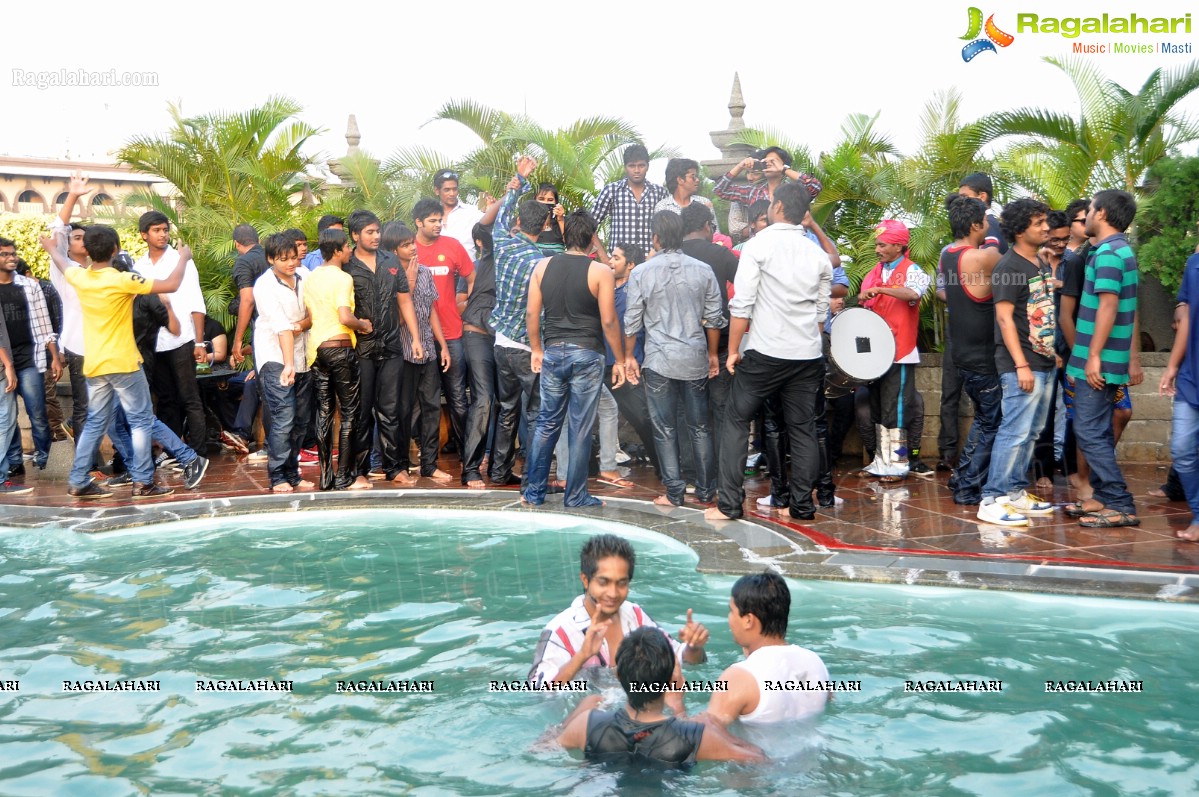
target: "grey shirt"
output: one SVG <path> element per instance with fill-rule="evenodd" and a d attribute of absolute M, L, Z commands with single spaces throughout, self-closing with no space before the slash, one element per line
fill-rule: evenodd
<path fill-rule="evenodd" d="M 0 316 L 0 348 L 7 352 L 11 356 L 11 345 L 4 319 Z"/>
<path fill-rule="evenodd" d="M 634 336 L 644 328 L 646 332 L 644 367 L 670 379 L 691 380 L 706 378 L 708 371 L 708 348 L 705 328 L 721 329 L 727 323 L 722 313 L 721 296 L 712 267 L 677 250 L 659 254 L 632 270 L 628 281 L 627 304 L 624 321 L 626 336 Z"/>

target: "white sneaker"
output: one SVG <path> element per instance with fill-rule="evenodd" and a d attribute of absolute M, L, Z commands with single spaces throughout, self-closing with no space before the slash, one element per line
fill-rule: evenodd
<path fill-rule="evenodd" d="M 768 494 L 756 500 L 757 506 L 767 508 L 775 508 L 776 506 L 773 501 L 773 495 Z"/>
<path fill-rule="evenodd" d="M 1003 526 L 1029 526 L 1027 517 L 1010 508 L 1006 502 L 993 501 L 989 503 L 981 503 L 977 515 L 978 519 L 987 523 Z"/>
<path fill-rule="evenodd" d="M 265 447 L 251 453 L 246 457 L 247 461 L 255 463 L 260 462 L 266 462 L 268 458 L 267 452 Z"/>
<path fill-rule="evenodd" d="M 614 458 L 617 465 L 622 465 L 629 462 L 632 458 L 618 446 Z"/>
<path fill-rule="evenodd" d="M 1022 490 L 1021 492 L 1014 496 L 1009 495 L 1007 503 L 1010 509 L 1026 516 L 1052 516 L 1055 510 L 1051 503 L 1040 500 L 1037 496 Z"/>

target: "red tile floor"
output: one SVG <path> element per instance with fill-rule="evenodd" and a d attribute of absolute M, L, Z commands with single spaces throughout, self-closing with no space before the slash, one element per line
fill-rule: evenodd
<path fill-rule="evenodd" d="M 1165 480 L 1165 466 L 1137 464 L 1123 468 L 1142 520 L 1140 527 L 1090 531 L 1064 515 L 1033 519 L 1029 528 L 1002 528 L 980 523 L 974 518 L 975 508 L 955 506 L 945 485 L 947 473 L 930 478 L 909 477 L 905 483 L 884 491 L 874 482 L 845 471 L 837 473 L 838 493 L 846 502 L 838 508 L 819 511 L 815 521 L 800 524 L 783 514 L 760 510 L 755 501 L 769 490 L 766 477 L 747 477 L 746 518 L 801 536 L 830 550 L 875 551 L 912 556 L 926 555 L 1086 565 L 1099 568 L 1152 570 L 1179 573 L 1199 573 L 1199 544 L 1178 541 L 1173 532 L 1185 528 L 1191 518 L 1186 505 L 1147 496 L 1147 491 Z M 183 488 L 178 473 L 160 474 L 160 480 L 178 491 L 164 501 L 266 494 L 268 485 L 265 464 L 225 453 L 215 454 L 202 486 L 193 492 Z M 65 482 L 31 478 L 35 491 L 27 496 L 5 498 L 0 506 L 104 508 L 129 503 L 128 488 L 118 488 L 113 499 L 85 502 L 67 497 Z M 591 490 L 598 496 L 651 500 L 661 489 L 650 467 L 632 467 L 633 488 L 617 489 L 592 481 Z M 442 457 L 441 467 L 456 476 L 448 486 L 423 478 L 416 485 L 422 489 L 462 489 L 457 477 L 460 471 L 454 457 Z M 1041 498 L 1063 504 L 1075 497 L 1061 478 L 1057 489 Z M 316 466 L 303 468 L 309 479 L 317 480 Z M 0 526 L 6 510 L 0 509 Z"/>

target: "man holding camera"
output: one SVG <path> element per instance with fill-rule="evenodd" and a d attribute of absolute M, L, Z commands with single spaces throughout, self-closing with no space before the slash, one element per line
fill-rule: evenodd
<path fill-rule="evenodd" d="M 756 152 L 739 163 L 717 181 L 713 192 L 718 196 L 731 202 L 739 202 L 748 208 L 755 201 L 764 199 L 773 202 L 775 189 L 786 182 L 795 181 L 804 186 L 814 201 L 822 189 L 822 183 L 812 176 L 791 168 L 792 156 L 781 147 L 772 146 Z M 743 172 L 761 172 L 763 178 L 753 183 L 736 182 Z M 737 235 L 741 230 L 730 230 L 730 234 Z"/>

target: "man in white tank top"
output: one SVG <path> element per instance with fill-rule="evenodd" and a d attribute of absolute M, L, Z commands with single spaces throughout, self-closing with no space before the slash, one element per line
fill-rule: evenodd
<path fill-rule="evenodd" d="M 746 652 L 746 659 L 727 668 L 719 679 L 728 682 L 728 691 L 713 693 L 707 711 L 722 724 L 727 725 L 737 719 L 748 724 L 767 724 L 799 719 L 819 713 L 830 698 L 828 671 L 820 657 L 814 652 L 786 642 L 785 636 L 790 607 L 790 593 L 784 578 L 771 572 L 742 576 L 733 586 L 728 621 L 734 640 Z"/>

